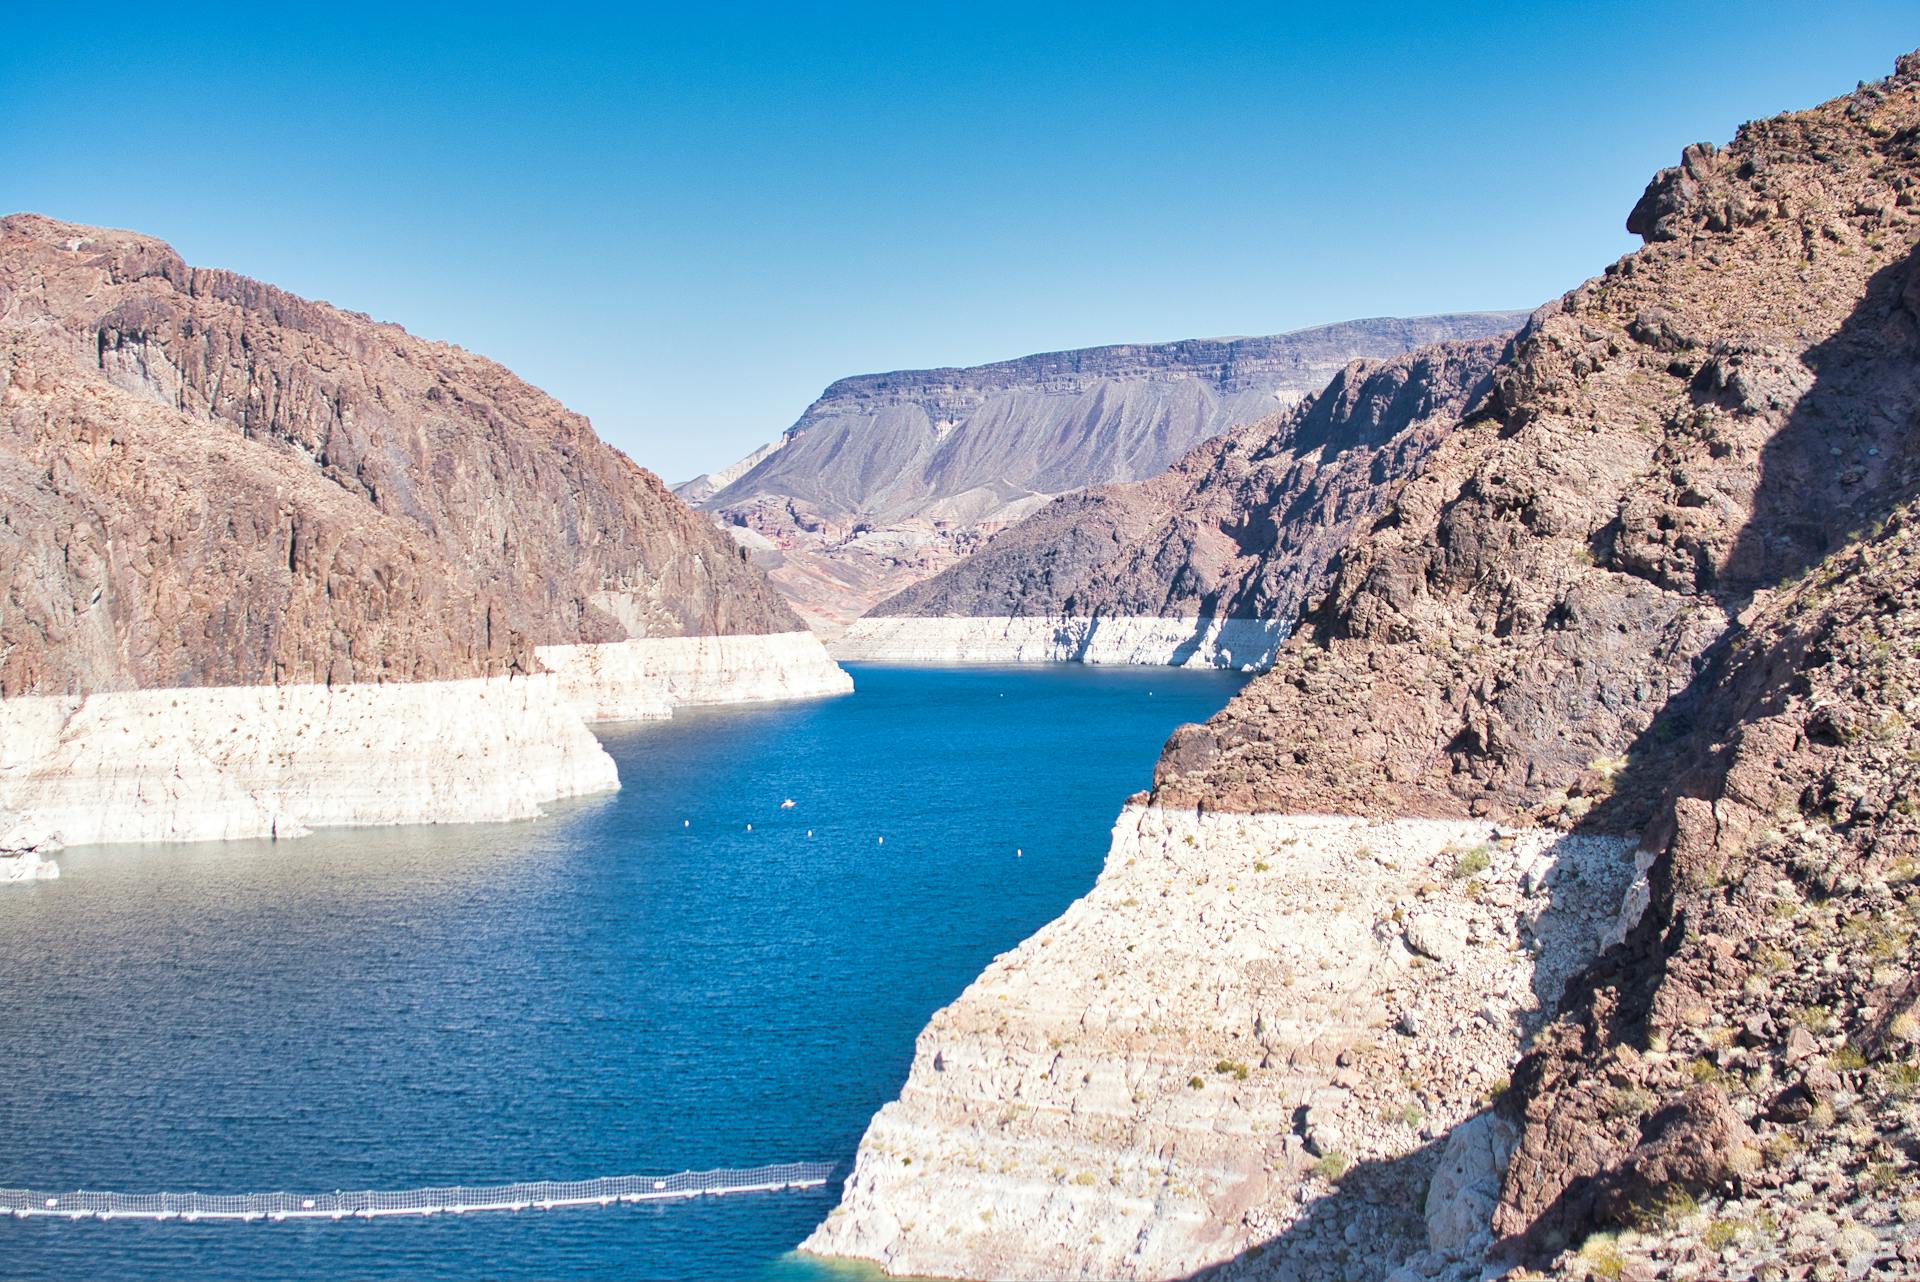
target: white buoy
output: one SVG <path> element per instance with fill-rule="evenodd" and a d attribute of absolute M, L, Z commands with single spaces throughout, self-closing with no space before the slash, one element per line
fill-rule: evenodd
<path fill-rule="evenodd" d="M 685 819 L 687 820 L 683 820 L 683 827 L 690 828 L 690 819 Z"/>
<path fill-rule="evenodd" d="M 813 830 L 809 829 L 805 835 L 809 838 L 813 838 Z"/>
<path fill-rule="evenodd" d="M 1017 847 L 1016 852 L 1016 858 L 1023 857 L 1023 850 Z"/>
<path fill-rule="evenodd" d="M 884 836 L 877 837 L 877 844 L 884 844 Z"/>
<path fill-rule="evenodd" d="M 752 830 L 752 825 L 750 822 L 746 824 L 746 831 L 751 832 Z"/>

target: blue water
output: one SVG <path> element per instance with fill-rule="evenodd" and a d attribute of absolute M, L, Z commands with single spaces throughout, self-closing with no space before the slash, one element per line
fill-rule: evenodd
<path fill-rule="evenodd" d="M 500 1182 L 852 1157 L 865 1123 L 903 1082 L 917 1030 L 982 968 L 1092 885 L 1119 804 L 1144 785 L 1167 732 L 1218 709 L 1240 682 L 1229 674 L 1065 667 L 948 669 L 857 667 L 851 698 L 702 712 L 604 734 L 625 786 L 617 795 L 568 804 L 530 824 L 324 832 L 296 842 L 69 850 L 61 880 L 0 892 L 0 1186 L 237 1192 Z M 198 1225 L 0 1219 L 0 1278 L 508 1277 L 817 1278 L 827 1269 L 790 1251 L 837 1200 L 833 1188 L 646 1206 L 368 1222 Z"/>

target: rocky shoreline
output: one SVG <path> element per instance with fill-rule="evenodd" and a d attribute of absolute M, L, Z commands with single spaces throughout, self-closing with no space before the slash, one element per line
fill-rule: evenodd
<path fill-rule="evenodd" d="M 535 651 L 540 661 L 557 676 L 562 696 L 588 721 L 645 720 L 669 717 L 675 707 L 820 697 L 852 692 L 853 684 L 811 631 L 756 635 L 644 638 L 604 644 L 542 646 Z"/>
<path fill-rule="evenodd" d="M 36 851 L 29 850 L 10 854 L 0 854 L 0 885 L 23 884 L 34 881 L 58 879 L 60 872 L 57 862 L 42 855 Z"/>
<path fill-rule="evenodd" d="M 917 663 L 996 663 L 1069 662 L 1265 670 L 1289 629 L 1276 619 L 1122 616 L 995 616 L 991 617 L 868 617 L 857 620 L 830 648 L 837 659 Z"/>
<path fill-rule="evenodd" d="M 1380 1277 L 1411 1260 L 1418 1276 L 1436 1275 L 1484 1248 L 1511 1134 L 1484 1113 L 1565 982 L 1614 927 L 1630 873 L 1632 840 L 1451 820 L 1205 813 L 1134 803 L 1120 815 L 1105 868 L 1090 894 L 989 968 L 921 1034 L 907 1084 L 870 1124 L 840 1206 L 802 1247 L 811 1253 L 871 1260 L 890 1273 L 960 1278 L 1175 1277 L 1216 1265 L 1299 1279 Z M 1443 1190 L 1421 1214 L 1437 1176 Z"/>
<path fill-rule="evenodd" d="M 616 766 L 586 726 L 589 721 L 666 718 L 676 706 L 824 696 L 849 692 L 853 685 L 810 633 L 656 639 L 541 651 L 554 671 L 528 676 L 360 685 L 239 686 L 109 692 L 83 696 L 24 696 L 0 701 L 0 851 L 81 844 L 295 837 L 315 827 L 495 821 L 537 817 L 547 802 L 619 788 Z"/>

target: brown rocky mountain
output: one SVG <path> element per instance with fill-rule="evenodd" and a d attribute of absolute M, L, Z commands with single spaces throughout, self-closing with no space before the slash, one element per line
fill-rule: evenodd
<path fill-rule="evenodd" d="M 1288 620 L 1325 587 L 1327 567 L 1354 529 L 1364 527 L 1449 430 L 1485 397 L 1505 340 L 1487 339 L 1434 345 L 1391 359 L 1355 361 L 1322 391 L 1294 408 L 1205 441 L 1167 471 L 1144 481 L 1092 488 L 1059 498 L 997 536 L 970 558 L 874 607 L 871 616 L 1221 616 Z"/>
<path fill-rule="evenodd" d="M 1578 1276 L 1911 1276 L 1920 1266 L 1912 1198 L 1920 1170 L 1920 971 L 1915 971 L 1920 654 L 1920 510 L 1920 55 L 1908 55 L 1891 78 L 1814 109 L 1745 126 L 1727 149 L 1696 145 L 1651 184 L 1628 222 L 1647 244 L 1534 318 L 1494 373 L 1486 407 L 1441 440 L 1375 523 L 1343 552 L 1331 588 L 1266 673 L 1208 725 L 1182 729 L 1161 757 L 1154 797 L 1162 806 L 1226 810 L 1502 818 L 1639 837 L 1648 906 L 1626 938 L 1574 981 L 1497 1108 L 1519 1131 L 1493 1223 L 1511 1253 L 1539 1264 L 1587 1242 L 1555 1266 Z"/>
<path fill-rule="evenodd" d="M 0 220 L 0 695 L 180 685 L 417 680 L 530 670 L 536 645 L 664 636 L 792 631 L 800 625 L 732 542 L 678 502 L 656 478 L 595 437 L 587 421 L 486 359 L 228 272 L 189 267 L 167 245 L 147 237 L 18 215 Z"/>
<path fill-rule="evenodd" d="M 1114 346 L 1043 354 L 977 367 L 866 375 L 837 381 L 777 441 L 730 468 L 686 483 L 677 490 L 731 528 L 804 615 L 829 632 L 911 583 L 927 578 L 971 552 L 988 536 L 1067 491 L 1155 476 L 1202 441 L 1291 405 L 1358 357 L 1389 358 L 1434 341 L 1508 335 L 1525 319 L 1521 312 L 1351 321 L 1277 336 Z"/>

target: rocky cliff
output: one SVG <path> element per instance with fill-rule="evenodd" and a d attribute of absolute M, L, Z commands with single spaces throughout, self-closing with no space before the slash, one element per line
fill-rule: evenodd
<path fill-rule="evenodd" d="M 612 763 L 583 725 L 595 718 L 667 715 L 674 704 L 838 693 L 851 685 L 735 545 L 559 404 L 486 359 L 230 273 L 190 267 L 158 240 L 22 215 L 0 219 L 0 850 L 75 842 L 295 835 L 318 823 L 433 822 L 528 817 L 548 800 L 617 786 Z"/>
<path fill-rule="evenodd" d="M 1472 1277 L 1488 1258 L 1590 1277 L 1910 1276 L 1920 1265 L 1920 974 L 1915 968 L 1916 785 L 1916 511 L 1920 476 L 1920 55 L 1906 56 L 1891 77 L 1821 107 L 1745 126 L 1727 149 L 1696 145 L 1652 182 L 1627 223 L 1646 245 L 1534 317 L 1493 372 L 1486 403 L 1433 446 L 1419 472 L 1342 552 L 1329 589 L 1263 675 L 1208 724 L 1176 733 L 1161 759 L 1148 812 L 1257 826 L 1332 812 L 1356 822 L 1495 823 L 1501 833 L 1563 832 L 1633 851 L 1636 881 L 1598 959 L 1549 993 L 1559 1012 L 1532 1034 L 1491 1110 L 1464 1124 L 1376 1144 L 1367 1160 L 1255 1184 L 1200 1211 L 1219 1231 L 1206 1247 L 1224 1276 Z M 1361 889 L 1373 934 L 1444 965 L 1465 955 L 1421 926 L 1413 904 Z M 1200 1046 L 1216 1031 L 1171 978 L 1149 970 L 1111 997 L 1159 1013 Z M 1381 1190 L 1426 1185 L 1428 1249 L 1397 1262 Z M 1012 1045 L 1021 1065 L 1097 1058 L 1102 1033 L 1088 1024 Z M 1213 858 L 1192 877 L 1236 876 L 1262 845 L 1202 828 L 1181 843 Z M 1030 1144 L 1060 1143 L 1094 1099 L 1074 1089 L 1031 1121 Z M 1432 882 L 1482 881 L 1477 903 L 1497 902 L 1498 836 Z M 1212 1134 L 1247 1133 L 1235 1161 L 1258 1155 L 1268 1114 L 1235 1109 L 1214 1120 Z M 1336 1070 L 1293 1084 L 1294 1129 L 1314 1148 L 1314 1110 Z M 1272 945 L 1227 955 L 1232 918 L 1214 917 L 1224 983 L 1278 954 Z M 909 1196 L 854 1183 L 842 1221 L 856 1226 Z M 1317 878 L 1330 848 L 1310 839 L 1258 862 Z M 1408 1082 L 1426 1115 L 1459 1117 L 1444 1074 Z M 855 1232 L 828 1245 L 878 1259 L 917 1248 L 913 1228 L 898 1243 Z M 1445 1040 L 1418 1018 L 1395 1026 L 1396 1054 L 1433 1055 Z M 1118 1141 L 1178 1159 L 1184 1140 L 1164 1126 Z M 946 1259 L 991 1260 L 988 1233 L 963 1226 Z M 1095 1196 L 1088 1223 L 1130 1225 L 1122 1194 Z M 1009 1027 L 1045 1015 L 1037 999 L 1010 994 L 998 1017 Z M 1414 1000 L 1440 1001 L 1449 981 L 1437 972 Z M 1515 923 L 1498 910 L 1483 939 Z"/>
<path fill-rule="evenodd" d="M 870 1125 L 841 1205 L 804 1245 L 812 1252 L 868 1258 L 901 1275 L 967 1278 L 1181 1278 L 1289 1235 L 1295 1276 L 1354 1282 L 1375 1277 L 1427 1244 L 1423 1202 L 1441 1135 L 1477 1110 L 1507 1074 L 1523 1034 L 1553 1010 L 1561 980 L 1593 955 L 1631 872 L 1620 842 L 1465 822 L 1216 814 L 1131 805 L 1119 818 L 1107 864 L 1092 892 L 991 967 L 921 1033 L 906 1086 Z M 1483 1224 L 1498 1181 L 1466 1180 Z"/>
<path fill-rule="evenodd" d="M 534 670 L 534 646 L 688 634 L 792 631 L 799 624 L 735 547 L 670 496 L 658 480 L 596 438 L 587 422 L 488 360 L 228 272 L 191 267 L 155 239 L 18 215 L 0 221 L 0 695 L 58 693 L 171 685 L 419 680 Z"/>
<path fill-rule="evenodd" d="M 1503 339 L 1438 344 L 1383 361 L 1355 361 L 1299 406 L 1202 443 L 1167 471 L 1144 481 L 1088 489 L 1057 499 L 990 541 L 967 560 L 873 608 L 848 634 L 849 645 L 903 630 L 894 620 L 1140 618 L 1193 621 L 1240 619 L 1266 621 L 1282 636 L 1305 603 L 1326 589 L 1328 569 L 1353 532 L 1366 527 L 1448 431 L 1484 404 Z M 1153 662 L 1183 658 L 1177 649 Z"/>
<path fill-rule="evenodd" d="M 1162 799 L 1259 810 L 1331 805 L 1350 812 L 1578 816 L 1607 796 L 1603 820 L 1624 831 L 1646 820 L 1668 764 L 1693 750 L 1688 736 L 1711 659 L 1756 599 L 1857 538 L 1909 484 L 1913 239 L 1909 76 L 1881 90 L 1745 129 L 1731 148 L 1690 147 L 1681 167 L 1656 179 L 1628 222 L 1649 244 L 1535 316 L 1496 371 L 1484 415 L 1448 435 L 1367 535 L 1345 548 L 1333 585 L 1274 668 L 1212 724 L 1177 736 L 1162 762 Z M 1628 773 L 1610 763 L 1634 747 L 1662 759 Z"/>
<path fill-rule="evenodd" d="M 1155 475 L 1202 441 L 1291 405 L 1358 357 L 1387 358 L 1439 340 L 1507 335 L 1524 319 L 1518 312 L 1357 321 L 1277 336 L 1107 347 L 1037 355 L 980 367 L 896 372 L 836 382 L 777 442 L 732 468 L 688 483 L 679 490 L 736 531 L 805 614 L 836 626 L 908 584 L 927 577 L 978 547 L 983 538 L 1064 492 Z"/>

